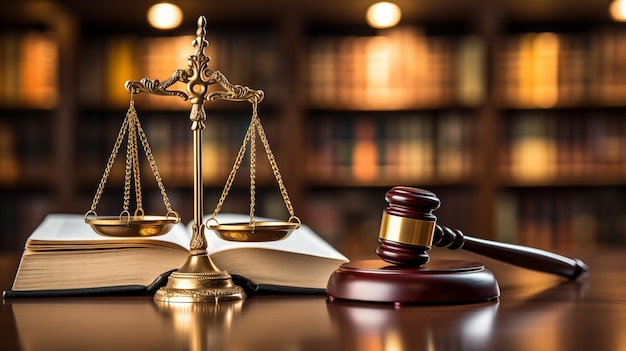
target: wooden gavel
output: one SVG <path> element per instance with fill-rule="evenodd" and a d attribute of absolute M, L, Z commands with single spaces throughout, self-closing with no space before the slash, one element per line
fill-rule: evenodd
<path fill-rule="evenodd" d="M 431 212 L 440 206 L 440 201 L 434 193 L 421 189 L 401 186 L 397 186 L 388 191 L 385 197 L 390 206 L 384 209 L 379 236 L 380 245 L 375 252 L 384 261 L 398 266 L 419 267 L 426 264 L 430 259 L 427 252 L 433 245 L 454 250 L 462 248 L 475 253 L 528 269 L 559 275 L 574 280 L 581 279 L 588 275 L 589 269 L 585 263 L 578 259 L 569 258 L 550 252 L 534 248 L 474 238 L 466 236 L 459 230 L 455 230 L 436 224 L 436 216 Z"/>

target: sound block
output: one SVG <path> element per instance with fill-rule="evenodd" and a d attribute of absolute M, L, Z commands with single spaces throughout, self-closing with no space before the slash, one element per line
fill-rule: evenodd
<path fill-rule="evenodd" d="M 497 299 L 500 293 L 498 284 L 493 273 L 485 268 L 482 263 L 453 260 L 433 260 L 429 263 L 421 267 L 406 267 L 393 265 L 381 260 L 363 260 L 344 263 L 331 275 L 327 287 L 327 294 L 331 302 L 336 299 L 383 303 L 406 304 L 457 304 L 482 302 Z"/>

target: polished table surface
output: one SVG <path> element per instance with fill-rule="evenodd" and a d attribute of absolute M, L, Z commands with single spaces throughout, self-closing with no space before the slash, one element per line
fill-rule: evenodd
<path fill-rule="evenodd" d="M 408 305 L 399 306 L 361 303 L 329 302 L 325 296 L 302 296 L 290 295 L 250 296 L 245 301 L 236 303 L 167 305 L 157 304 L 149 297 L 119 297 L 4 299 L 0 317 L 0 350 L 364 350 L 542 350 L 563 350 L 626 351 L 626 249 L 616 250 L 597 250 L 576 255 L 590 266 L 591 274 L 582 282 L 565 282 L 555 277 L 518 268 L 471 254 L 455 254 L 454 259 L 468 259 L 481 262 L 494 273 L 500 285 L 501 295 L 498 301 L 461 305 Z M 0 282 L 5 288 L 12 279 L 18 258 L 14 256 L 0 256 Z"/>

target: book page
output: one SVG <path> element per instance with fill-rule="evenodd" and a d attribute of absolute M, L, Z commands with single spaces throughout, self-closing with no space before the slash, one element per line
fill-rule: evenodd
<path fill-rule="evenodd" d="M 249 243 L 243 242 L 233 242 L 224 240 L 218 237 L 214 232 L 207 228 L 206 235 L 209 253 L 213 253 L 230 249 L 243 247 L 252 248 L 263 248 L 316 256 L 325 257 L 347 261 L 347 258 L 320 237 L 309 227 L 305 225 L 301 225 L 298 229 L 294 230 L 287 238 L 278 241 L 262 242 L 253 242 Z M 217 218 L 218 224 L 241 223 L 248 223 L 251 216 L 242 214 L 218 214 Z M 255 217 L 256 221 L 276 221 L 278 220 L 260 217 Z M 206 221 L 210 217 L 205 217 Z"/>
<path fill-rule="evenodd" d="M 190 235 L 184 225 L 180 223 L 174 226 L 170 232 L 161 236 L 145 237 L 108 237 L 97 234 L 84 220 L 84 215 L 76 214 L 48 214 L 27 240 L 29 245 L 68 245 L 85 244 L 102 245 L 106 247 L 119 245 L 121 246 L 133 244 L 151 242 L 156 244 L 161 243 L 167 243 L 189 249 Z"/>
<path fill-rule="evenodd" d="M 108 237 L 97 234 L 84 220 L 84 216 L 79 214 L 48 214 L 28 239 L 28 248 L 40 250 L 48 250 L 125 247 L 150 245 L 173 246 L 181 247 L 189 250 L 191 235 L 191 223 L 186 226 L 179 223 L 168 233 L 162 236 L 146 237 Z M 347 258 L 322 239 L 307 226 L 304 225 L 293 231 L 290 236 L 283 240 L 267 242 L 233 242 L 220 239 L 215 233 L 207 229 L 205 234 L 207 239 L 209 253 L 213 253 L 241 247 L 270 249 L 342 260 L 347 260 Z M 249 216 L 242 214 L 220 214 L 217 219 L 220 224 L 237 223 L 249 223 Z M 256 217 L 256 221 L 277 221 L 269 218 Z"/>

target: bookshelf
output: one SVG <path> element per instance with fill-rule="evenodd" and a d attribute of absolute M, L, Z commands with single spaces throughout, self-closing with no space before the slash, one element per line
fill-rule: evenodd
<path fill-rule="evenodd" d="M 319 108 L 358 110 L 402 110 L 414 108 L 439 108 L 452 105 L 475 106 L 483 102 L 484 90 L 484 43 L 481 37 L 470 34 L 458 36 L 428 35 L 413 25 L 384 30 L 374 35 L 345 35 L 338 37 L 326 35 L 315 35 L 309 44 L 308 87 L 310 105 Z"/>
<path fill-rule="evenodd" d="M 28 1 L 8 6 L 2 5 L 2 24 L 0 28 L 0 79 L 2 83 L 0 90 L 0 131 L 2 138 L 0 156 L 1 169 L 0 174 L 1 210 L 0 219 L 4 224 L 1 232 L 0 251 L 17 251 L 22 249 L 25 238 L 48 212 L 60 211 L 75 200 L 72 156 L 75 148 L 73 138 L 73 102 L 75 95 L 72 85 L 75 77 L 72 70 L 77 35 L 75 18 L 51 2 L 32 2 Z"/>
<path fill-rule="evenodd" d="M 391 111 L 368 111 L 316 112 L 309 122 L 309 129 L 317 131 L 307 142 L 308 150 L 307 174 L 311 177 L 307 182 L 314 185 L 333 184 L 339 186 L 353 184 L 363 185 L 404 183 L 409 182 L 425 182 L 431 184 L 447 184 L 462 183 L 470 180 L 475 173 L 474 166 L 475 121 L 471 111 L 447 110 L 441 111 L 420 110 L 403 112 Z"/>
<path fill-rule="evenodd" d="M 208 23 L 210 67 L 220 70 L 233 82 L 264 90 L 267 99 L 260 105 L 260 116 L 298 216 L 348 255 L 373 251 L 386 190 L 395 185 L 419 186 L 436 192 L 444 205 L 436 212 L 442 224 L 460 228 L 471 235 L 556 249 L 574 250 L 591 245 L 622 244 L 626 241 L 624 190 L 626 183 L 626 124 L 623 115 L 626 104 L 626 28 L 592 12 L 536 16 L 530 11 L 518 16 L 493 16 L 494 11 L 470 12 L 427 9 L 428 19 L 410 11 L 399 27 L 379 32 L 366 27 L 355 5 L 350 16 L 325 18 L 321 9 L 329 3 L 299 4 L 271 13 L 253 6 L 240 15 L 228 4 L 214 11 L 224 16 Z M 123 87 L 124 80 L 146 77 L 166 79 L 174 69 L 185 67 L 194 23 L 190 20 L 175 32 L 156 32 L 137 22 L 144 17 L 138 8 L 128 7 L 134 12 L 105 22 L 79 3 L 61 2 L 55 8 L 6 11 L 0 33 L 0 108 L 0 217 L 9 224 L 1 233 L 0 250 L 16 250 L 45 213 L 57 211 L 82 212 L 87 209 L 129 102 Z M 174 207 L 186 218 L 191 212 L 190 145 L 187 104 L 174 98 L 137 97 L 136 106 Z M 204 149 L 207 210 L 213 209 L 243 137 L 250 113 L 247 107 L 219 104 L 208 107 Z M 262 151 L 259 156 L 259 215 L 282 217 L 280 197 Z M 244 166 L 224 211 L 247 211 L 248 182 Z M 103 202 L 102 212 L 119 211 L 122 164 L 111 176 L 109 200 Z M 146 198 L 160 195 L 146 178 Z M 53 21 L 37 14 L 53 11 L 58 14 Z M 193 13 L 204 14 L 209 8 L 198 4 Z M 103 14 L 112 14 L 104 5 L 98 5 Z M 36 85 L 27 75 L 42 77 Z"/>

